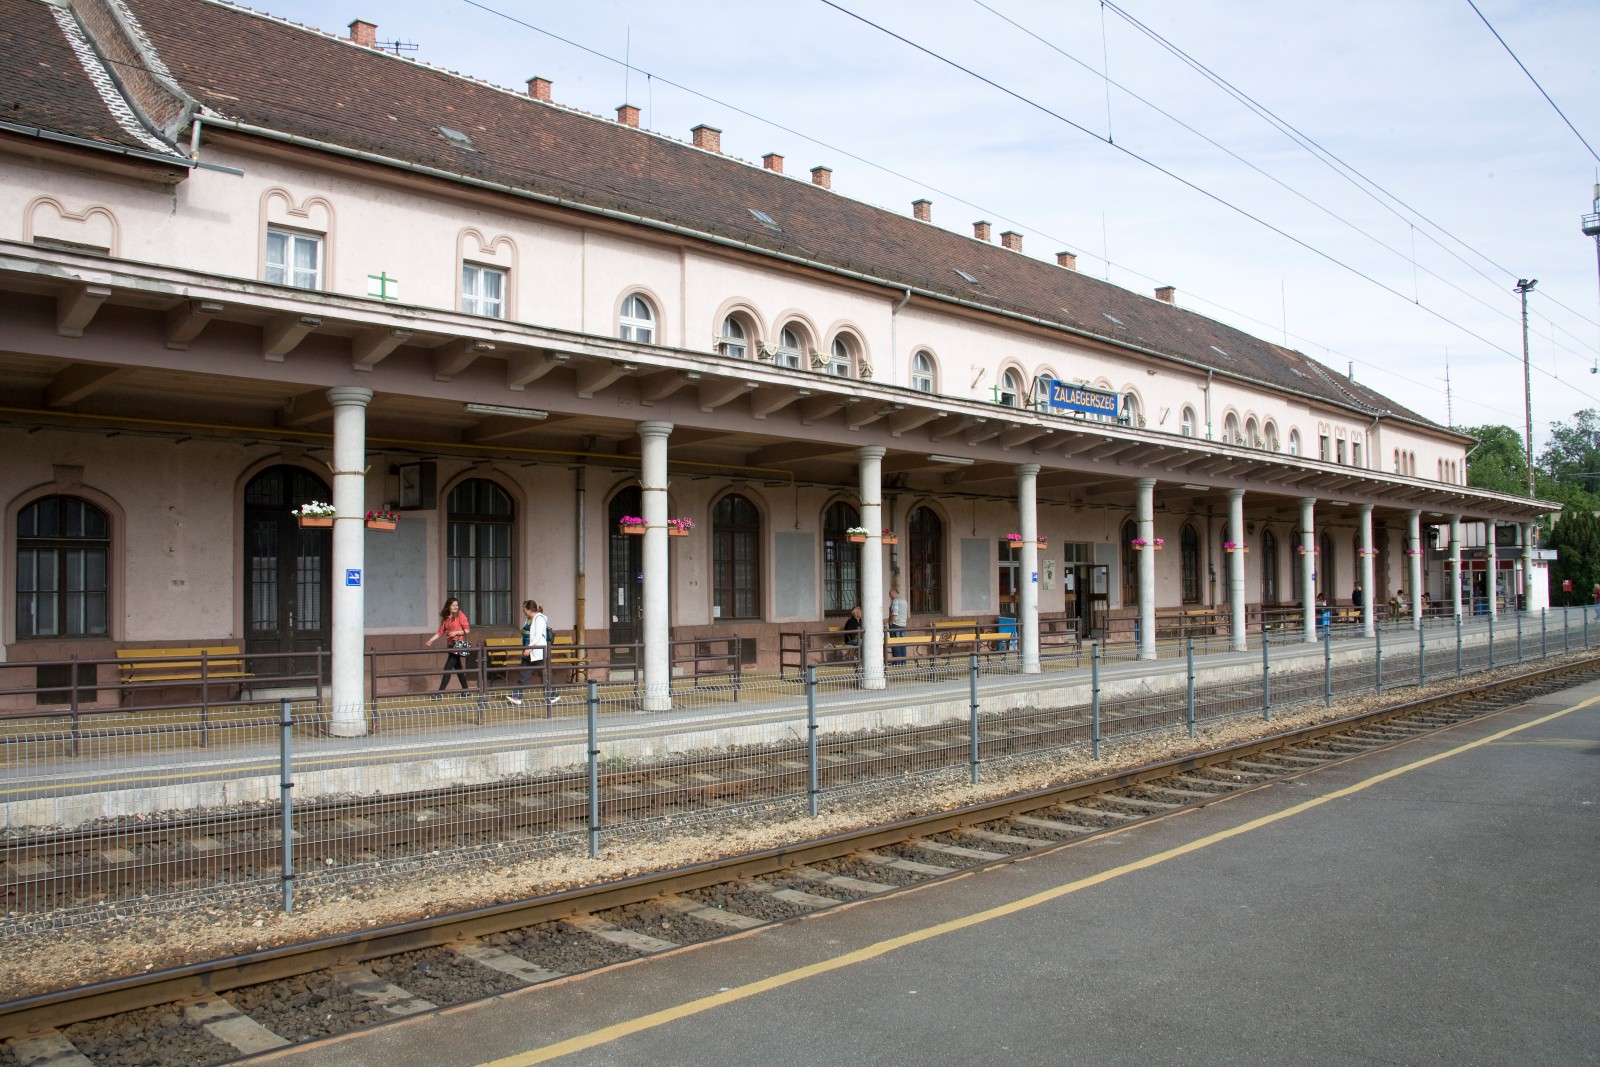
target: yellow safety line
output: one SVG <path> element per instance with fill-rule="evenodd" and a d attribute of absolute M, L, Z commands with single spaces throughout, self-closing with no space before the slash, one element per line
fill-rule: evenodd
<path fill-rule="evenodd" d="M 1556 719 L 1599 702 L 1598 695 L 1542 717 L 1388 771 L 1343 788 L 1145 858 L 985 910 L 902 934 L 837 956 L 678 1005 L 621 1022 L 547 1046 L 486 1062 L 478 1067 L 529 1067 L 602 1045 L 829 972 L 881 957 L 902 948 L 1002 918 L 1158 865 L 1270 825 L 1338 799 L 1342 799 L 1399 776 Z"/>

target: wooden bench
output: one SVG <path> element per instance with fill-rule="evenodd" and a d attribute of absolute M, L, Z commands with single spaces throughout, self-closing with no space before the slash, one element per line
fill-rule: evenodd
<path fill-rule="evenodd" d="M 579 684 L 587 680 L 587 649 L 577 647 L 573 633 L 552 633 L 547 651 L 552 671 L 570 670 L 572 683 Z M 523 644 L 520 636 L 486 637 L 482 642 L 488 670 L 502 672 L 518 669 L 522 664 Z"/>
<path fill-rule="evenodd" d="M 120 680 L 124 685 L 180 682 L 241 681 L 254 676 L 247 670 L 240 645 L 164 648 L 128 648 L 115 650 Z"/>

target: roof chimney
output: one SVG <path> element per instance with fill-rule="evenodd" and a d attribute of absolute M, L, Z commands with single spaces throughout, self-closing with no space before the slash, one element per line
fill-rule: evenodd
<path fill-rule="evenodd" d="M 832 169 L 825 166 L 818 166 L 811 169 L 812 183 L 825 189 L 831 189 L 831 179 Z"/>
<path fill-rule="evenodd" d="M 1073 253 L 1065 251 L 1061 251 L 1056 254 L 1056 259 L 1058 266 L 1071 270 L 1076 270 L 1076 264 L 1077 256 Z"/>
<path fill-rule="evenodd" d="M 349 39 L 356 44 L 371 48 L 376 48 L 376 24 L 357 19 L 352 21 L 349 25 Z"/>
<path fill-rule="evenodd" d="M 1001 234 L 1001 244 L 1007 249 L 1020 253 L 1022 250 L 1022 235 L 1014 231 L 1006 231 Z"/>
<path fill-rule="evenodd" d="M 973 234 L 975 239 L 986 242 L 991 241 L 991 224 L 987 221 L 976 221 L 973 225 Z"/>
<path fill-rule="evenodd" d="M 927 222 L 931 222 L 931 201 L 927 199 L 919 199 L 912 202 L 913 215 L 916 220 Z"/>
<path fill-rule="evenodd" d="M 691 130 L 694 146 L 709 152 L 720 154 L 720 129 L 701 124 Z"/>
<path fill-rule="evenodd" d="M 640 116 L 640 109 L 630 104 L 624 104 L 617 107 L 617 123 L 638 129 Z"/>
<path fill-rule="evenodd" d="M 552 102 L 552 81 L 542 77 L 536 76 L 529 79 L 527 83 L 527 93 L 531 98 L 544 102 Z"/>
<path fill-rule="evenodd" d="M 1176 289 L 1172 286 L 1163 286 L 1155 289 L 1155 294 L 1156 298 L 1169 304 L 1175 304 Z"/>
<path fill-rule="evenodd" d="M 768 153 L 762 157 L 763 164 L 764 168 L 779 174 L 783 174 L 783 165 L 784 157 L 776 153 Z"/>

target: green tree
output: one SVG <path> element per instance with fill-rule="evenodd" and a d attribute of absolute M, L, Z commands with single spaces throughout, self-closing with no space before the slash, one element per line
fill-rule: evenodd
<path fill-rule="evenodd" d="M 1461 431 L 1479 439 L 1468 455 L 1468 484 L 1472 487 L 1521 496 L 1527 493 L 1527 470 L 1524 437 L 1513 428 L 1502 425 L 1485 425 L 1476 427 L 1466 427 Z"/>
<path fill-rule="evenodd" d="M 1546 539 L 1546 546 L 1556 549 L 1558 557 L 1551 565 L 1550 576 L 1552 603 L 1572 602 L 1585 603 L 1592 599 L 1592 591 L 1600 581 L 1600 521 L 1590 509 L 1572 509 L 1563 512 Z M 1571 580 L 1573 592 L 1569 596 L 1562 592 L 1562 580 Z"/>

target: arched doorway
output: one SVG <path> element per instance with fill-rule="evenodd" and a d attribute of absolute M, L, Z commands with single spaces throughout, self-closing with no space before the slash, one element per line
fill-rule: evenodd
<path fill-rule="evenodd" d="M 252 661 L 251 670 L 258 676 L 311 674 L 315 661 L 309 654 L 327 649 L 331 626 L 331 530 L 327 528 L 303 529 L 290 511 L 310 501 L 331 501 L 331 490 L 317 475 L 296 466 L 278 465 L 254 475 L 244 490 L 244 559 L 245 649 L 247 654 L 304 653 L 308 655 Z"/>
<path fill-rule="evenodd" d="M 613 644 L 631 646 L 640 639 L 642 623 L 643 563 L 643 536 L 620 533 L 622 517 L 642 517 L 642 493 L 637 485 L 624 488 L 612 498 L 607 513 L 609 528 L 607 589 L 610 623 L 608 640 Z M 613 661 L 631 662 L 632 652 L 630 647 L 614 651 Z"/>

